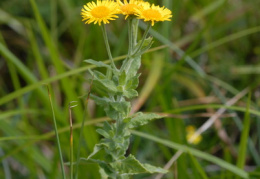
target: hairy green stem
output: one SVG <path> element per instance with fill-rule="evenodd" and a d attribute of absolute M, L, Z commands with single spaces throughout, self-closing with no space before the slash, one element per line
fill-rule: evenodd
<path fill-rule="evenodd" d="M 129 17 L 128 22 L 128 33 L 129 43 L 128 52 L 128 56 L 130 56 L 132 52 L 133 48 L 133 38 L 132 34 L 133 28 L 132 23 L 134 19 L 131 17 Z"/>
<path fill-rule="evenodd" d="M 117 69 L 114 62 L 111 52 L 109 44 L 106 30 L 105 25 L 106 24 L 102 23 L 101 27 L 104 40 L 106 48 L 109 58 L 109 59 L 111 62 L 111 66 L 113 69 Z M 109 77 L 111 77 L 112 73 L 113 72 L 109 69 L 108 68 L 107 75 Z"/>
<path fill-rule="evenodd" d="M 137 50 L 134 51 L 136 52 L 132 52 L 134 53 L 130 55 L 133 56 L 137 54 L 140 50 L 142 47 L 144 42 L 151 27 L 151 23 L 149 23 L 145 31 L 140 44 L 137 49 Z"/>
<path fill-rule="evenodd" d="M 133 52 L 133 50 L 137 43 L 138 27 L 139 20 L 133 17 L 129 17 L 128 22 L 128 34 L 129 40 L 128 55 L 123 64 L 121 67 L 120 71 L 122 72 L 127 69 L 128 69 L 128 68 L 131 64 L 133 59 L 131 59 L 131 55 Z"/>
<path fill-rule="evenodd" d="M 133 28 L 132 33 L 132 38 L 133 42 L 131 43 L 133 43 L 133 47 L 136 46 L 137 42 L 138 29 L 139 19 L 135 18 L 132 20 L 132 30 Z"/>

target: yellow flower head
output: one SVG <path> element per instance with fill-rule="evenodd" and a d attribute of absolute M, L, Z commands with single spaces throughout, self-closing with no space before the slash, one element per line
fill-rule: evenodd
<path fill-rule="evenodd" d="M 153 27 L 155 21 L 170 21 L 170 19 L 172 16 L 172 12 L 168 9 L 164 7 L 156 6 L 154 4 L 150 5 L 149 3 L 143 3 L 142 8 L 140 9 L 136 9 L 137 13 L 135 14 L 137 15 L 139 19 L 144 19 L 144 21 L 150 21 L 152 24 Z"/>
<path fill-rule="evenodd" d="M 190 125 L 191 126 L 187 126 L 186 129 L 187 134 L 186 137 L 189 142 L 191 138 L 192 140 L 194 133 L 195 135 L 196 130 L 195 127 Z M 196 136 L 193 140 L 192 142 L 191 140 L 191 143 L 196 145 L 197 144 L 201 142 L 202 138 L 202 137 L 203 136 L 200 135 Z"/>
<path fill-rule="evenodd" d="M 119 17 L 115 14 L 118 14 L 120 11 L 119 7 L 117 3 L 111 0 L 97 0 L 96 4 L 94 1 L 88 3 L 82 8 L 81 13 L 83 20 L 81 21 L 86 21 L 85 23 L 91 24 L 90 23 L 94 22 L 94 24 L 98 23 L 100 26 L 102 22 L 103 23 L 105 24 L 109 23 L 109 20 L 116 20 L 114 19 Z"/>
<path fill-rule="evenodd" d="M 124 3 L 121 2 L 121 0 L 117 0 L 117 1 L 120 6 L 121 14 L 125 15 L 125 18 L 126 20 L 129 15 L 133 15 L 137 13 L 136 9 L 140 9 L 142 5 L 143 1 L 144 0 L 129 0 L 129 2 L 126 0 L 124 0 Z"/>

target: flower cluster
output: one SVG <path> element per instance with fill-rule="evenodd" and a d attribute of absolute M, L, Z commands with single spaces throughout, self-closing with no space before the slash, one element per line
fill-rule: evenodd
<path fill-rule="evenodd" d="M 110 20 L 114 20 L 118 18 L 117 14 L 121 14 L 125 15 L 125 19 L 126 19 L 130 16 L 134 16 L 145 21 L 150 22 L 152 26 L 153 26 L 155 22 L 160 21 L 169 21 L 172 16 L 171 12 L 169 9 L 151 4 L 142 0 L 124 0 L 123 2 L 119 0 L 116 1 L 112 0 L 98 0 L 95 2 L 90 2 L 85 5 L 84 6 L 81 11 L 81 13 L 83 20 L 81 21 L 84 21 L 89 24 L 93 22 L 94 24 L 99 23 L 97 24 L 101 25 L 101 23 L 107 24 Z"/>

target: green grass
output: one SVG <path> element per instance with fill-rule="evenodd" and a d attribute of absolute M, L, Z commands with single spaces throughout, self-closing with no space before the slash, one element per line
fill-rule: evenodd
<path fill-rule="evenodd" d="M 190 1 L 152 0 L 157 4 L 164 5 L 173 11 L 172 22 L 156 23 L 150 32 L 154 39 L 153 47 L 143 56 L 138 99 L 133 101 L 133 111 L 154 112 L 168 114 L 167 118 L 156 120 L 134 132 L 128 153 L 134 154 L 141 161 L 163 167 L 179 151 L 183 152 L 169 168 L 169 173 L 164 178 L 219 178 L 223 179 L 236 178 L 259 177 L 260 153 L 260 134 L 259 89 L 260 31 L 259 10 L 260 1 L 228 1 L 224 0 L 212 1 L 202 0 L 194 2 Z M 0 163 L 0 178 L 62 178 L 59 154 L 62 153 L 66 177 L 69 178 L 71 157 L 76 162 L 77 158 L 87 158 L 100 137 L 95 131 L 105 120 L 103 109 L 99 108 L 90 100 L 86 106 L 86 100 L 90 85 L 87 79 L 92 79 L 87 71 L 96 67 L 82 62 L 86 59 L 101 60 L 109 64 L 101 29 L 96 25 L 86 25 L 81 21 L 80 10 L 85 1 L 62 0 L 52 1 L 28 0 L 0 0 Z M 126 55 L 127 39 L 126 23 L 121 17 L 107 26 L 111 50 L 117 66 Z M 202 141 L 197 145 L 187 144 L 185 128 L 188 124 L 199 128 L 221 108 L 226 110 L 220 117 L 221 129 L 212 124 L 202 132 Z M 100 178 L 97 165 L 80 161 L 78 167 L 78 178 Z M 73 151 L 70 145 L 69 105 L 70 101 L 77 101 L 77 106 L 71 109 L 73 122 Z M 55 136 L 52 111 L 55 115 L 61 150 L 59 153 Z M 247 87 L 248 92 L 239 97 L 238 101 L 229 107 L 226 103 Z M 54 110 L 50 110 L 50 103 L 45 85 L 49 85 Z M 132 178 L 151 178 L 160 176 L 143 174 Z M 146 27 L 145 23 L 140 23 L 140 36 Z M 220 129 L 227 134 L 229 144 L 220 133 Z M 80 130 L 83 120 L 85 120 L 84 130 Z M 74 172 L 78 166 L 73 166 Z"/>

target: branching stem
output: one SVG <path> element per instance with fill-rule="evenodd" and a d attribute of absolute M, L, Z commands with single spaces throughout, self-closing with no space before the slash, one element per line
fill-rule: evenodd
<path fill-rule="evenodd" d="M 144 42 L 151 27 L 151 23 L 149 23 L 145 31 L 140 44 L 138 48 L 137 47 L 137 51 L 136 49 L 134 53 L 133 51 L 133 55 L 132 53 L 131 56 L 135 56 L 140 50 L 142 47 Z"/>

